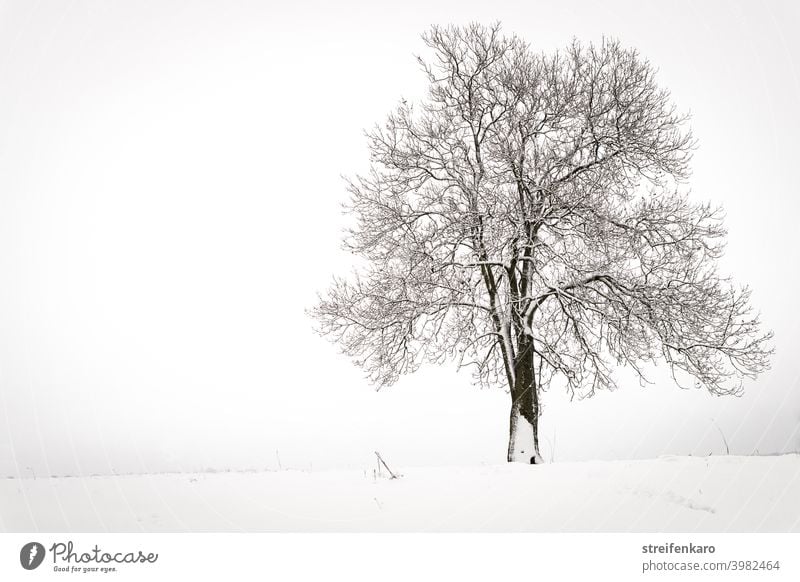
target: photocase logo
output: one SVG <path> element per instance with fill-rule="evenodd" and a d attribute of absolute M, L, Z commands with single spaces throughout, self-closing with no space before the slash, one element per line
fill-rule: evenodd
<path fill-rule="evenodd" d="M 45 557 L 45 549 L 43 545 L 37 542 L 29 542 L 23 546 L 20 552 L 20 562 L 23 568 L 27 570 L 32 570 L 38 567 L 43 561 Z"/>

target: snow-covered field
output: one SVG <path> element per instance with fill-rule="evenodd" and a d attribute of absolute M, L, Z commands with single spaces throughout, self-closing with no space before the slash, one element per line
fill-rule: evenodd
<path fill-rule="evenodd" d="M 432 468 L 391 468 L 403 475 L 397 479 L 372 474 L 374 470 L 242 472 L 44 478 L 0 478 L 0 529 L 12 532 L 31 531 L 70 532 L 97 531 L 529 531 L 800 531 L 800 455 L 756 457 L 667 457 L 644 461 L 562 463 L 540 466 L 510 465 Z"/>

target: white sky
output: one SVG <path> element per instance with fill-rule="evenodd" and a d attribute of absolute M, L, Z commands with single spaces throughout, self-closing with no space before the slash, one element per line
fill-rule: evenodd
<path fill-rule="evenodd" d="M 799 9 L 790 2 L 413 2 L 288 2 L 54 1 L 0 3 L 0 475 L 68 474 L 237 467 L 282 467 L 317 468 L 373 466 L 373 449 L 398 466 L 503 462 L 507 435 L 508 395 L 471 387 L 469 374 L 429 368 L 377 394 L 335 347 L 314 335 L 304 312 L 334 274 L 348 270 L 351 259 L 339 250 L 345 192 L 340 175 L 362 170 L 367 160 L 362 130 L 381 120 L 403 95 L 413 100 L 425 87 L 412 55 L 424 51 L 418 35 L 432 24 L 498 21 L 544 51 L 609 34 L 638 49 L 656 65 L 679 107 L 691 110 L 700 148 L 695 157 L 694 195 L 725 204 L 730 243 L 724 266 L 739 282 L 751 284 L 765 323 L 776 332 L 774 367 L 739 398 L 717 398 L 661 383 L 645 390 L 635 384 L 573 404 L 560 392 L 547 393 L 541 433 L 545 459 L 623 458 L 724 452 L 721 430 L 735 453 L 788 451 L 800 449 L 800 414 L 797 217 L 800 206 L 796 176 L 800 145 Z"/>

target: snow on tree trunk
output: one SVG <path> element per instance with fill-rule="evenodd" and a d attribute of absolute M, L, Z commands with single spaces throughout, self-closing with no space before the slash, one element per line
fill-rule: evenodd
<path fill-rule="evenodd" d="M 533 464 L 542 464 L 543 460 L 539 454 L 538 441 L 538 423 L 539 413 L 538 390 L 534 368 L 534 352 L 532 339 L 521 333 L 517 341 L 518 348 L 513 369 L 513 382 L 511 386 L 512 405 L 510 416 L 509 446 L 507 460 L 511 462 L 519 462 Z"/>
<path fill-rule="evenodd" d="M 519 462 L 529 464 L 542 464 L 543 460 L 539 454 L 538 445 L 538 417 L 533 415 L 532 420 L 522 413 L 519 405 L 515 404 L 511 407 L 510 422 L 510 432 L 507 462 Z"/>

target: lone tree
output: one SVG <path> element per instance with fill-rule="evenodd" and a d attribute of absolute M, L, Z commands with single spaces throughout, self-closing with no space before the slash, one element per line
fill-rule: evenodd
<path fill-rule="evenodd" d="M 754 377 L 769 366 L 771 333 L 765 333 L 749 305 L 750 290 L 737 287 L 716 271 L 725 236 L 720 209 L 692 201 L 684 193 L 694 141 L 687 127 L 687 117 L 676 112 L 668 92 L 656 84 L 654 68 L 637 53 L 612 41 L 586 46 L 577 42 L 555 54 L 537 54 L 519 37 L 502 35 L 498 26 L 434 27 L 422 36 L 433 57 L 419 60 L 430 84 L 426 99 L 415 106 L 403 101 L 382 125 L 369 132 L 370 172 L 348 181 L 355 227 L 346 234 L 345 247 L 365 260 L 365 267 L 346 279 L 336 279 L 313 311 L 320 332 L 331 337 L 380 385 L 389 385 L 424 362 L 458 361 L 459 366 L 473 366 L 477 383 L 507 388 L 511 396 L 509 461 L 540 463 L 537 434 L 541 391 L 559 381 L 572 396 L 589 397 L 599 389 L 614 388 L 613 367 L 630 367 L 644 380 L 645 366 L 665 360 L 677 384 L 688 379 L 718 395 L 739 393 L 743 377 Z"/>

